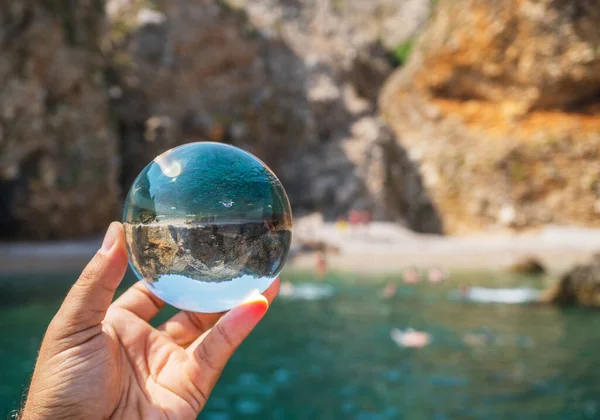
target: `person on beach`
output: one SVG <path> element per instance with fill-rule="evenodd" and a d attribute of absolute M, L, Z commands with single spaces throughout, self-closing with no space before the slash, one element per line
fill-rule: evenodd
<path fill-rule="evenodd" d="M 367 232 L 371 222 L 371 215 L 369 211 L 353 209 L 349 213 L 348 217 L 348 221 L 354 232 L 358 232 L 361 227 Z"/>
<path fill-rule="evenodd" d="M 140 282 L 130 288 L 111 304 L 116 290 L 123 278 L 128 264 L 123 226 L 116 222 L 110 225 L 101 247 L 68 293 L 62 305 L 49 325 L 40 349 L 35 369 L 24 406 L 17 418 L 21 420 L 56 419 L 195 419 L 202 410 L 226 364 L 234 352 L 263 317 L 279 289 L 278 279 L 263 295 L 257 293 L 225 314 L 208 314 L 180 312 L 156 328 L 149 323 L 165 305 Z"/>

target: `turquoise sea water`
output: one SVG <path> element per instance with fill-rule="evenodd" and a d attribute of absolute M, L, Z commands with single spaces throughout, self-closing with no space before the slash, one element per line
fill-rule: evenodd
<path fill-rule="evenodd" d="M 573 419 L 600 418 L 600 368 L 600 313 L 578 309 L 562 310 L 541 306 L 478 304 L 457 301 L 448 296 L 461 281 L 494 287 L 541 287 L 538 281 L 489 273 L 460 274 L 444 285 L 399 285 L 397 296 L 389 301 L 379 295 L 384 285 L 395 277 L 366 279 L 355 276 L 331 276 L 325 281 L 334 288 L 335 296 L 315 300 L 280 298 L 274 303 L 268 315 L 230 362 L 200 419 L 214 420 L 237 419 L 464 419 Z M 0 414 L 2 418 L 18 406 L 22 390 L 28 380 L 44 329 L 57 308 L 71 278 L 45 278 L 17 277 L 0 287 Z M 432 334 L 432 343 L 421 349 L 400 348 L 390 337 L 391 328 L 412 328 Z M 288 273 L 282 277 L 296 284 L 312 281 L 310 274 Z M 160 316 L 165 318 L 174 312 L 169 310 Z"/>

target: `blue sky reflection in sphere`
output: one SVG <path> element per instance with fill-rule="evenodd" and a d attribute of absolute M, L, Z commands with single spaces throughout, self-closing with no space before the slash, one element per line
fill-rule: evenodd
<path fill-rule="evenodd" d="M 292 228 L 292 216 L 289 202 L 283 186 L 270 169 L 256 157 L 236 147 L 217 143 L 204 142 L 187 144 L 170 150 L 157 157 L 142 171 L 134 182 L 125 201 L 123 218 L 131 267 L 138 278 L 144 281 L 152 292 L 168 303 L 181 309 L 198 312 L 221 312 L 236 306 L 255 290 L 262 292 L 274 281 L 285 263 L 289 252 Z"/>

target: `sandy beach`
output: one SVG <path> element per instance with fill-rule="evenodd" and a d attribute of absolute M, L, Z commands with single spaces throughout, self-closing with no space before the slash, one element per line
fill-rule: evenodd
<path fill-rule="evenodd" d="M 302 243 L 322 241 L 336 251 L 327 252 L 327 261 L 331 270 L 378 274 L 398 271 L 408 266 L 438 266 L 450 269 L 502 269 L 527 256 L 535 256 L 552 271 L 560 271 L 600 250 L 600 229 L 552 226 L 533 232 L 517 234 L 503 233 L 453 237 L 417 234 L 396 224 L 376 222 L 353 229 L 339 229 L 334 223 L 306 223 L 299 219 L 294 229 L 292 256 L 286 267 L 293 269 L 313 269 L 315 265 L 315 252 L 300 252 Z M 80 271 L 102 243 L 100 236 L 85 240 L 35 243 L 20 242 L 0 244 L 0 275 L 49 272 L 55 273 Z"/>
<path fill-rule="evenodd" d="M 323 241 L 332 246 L 338 248 L 339 252 L 329 252 L 327 257 L 330 269 L 369 273 L 381 273 L 398 271 L 408 266 L 439 266 L 450 269 L 503 269 L 526 257 L 534 256 L 552 271 L 562 270 L 577 262 L 584 260 L 600 249 L 600 229 L 591 229 L 570 227 L 550 226 L 535 232 L 515 234 L 505 233 L 452 237 L 417 234 L 397 225 L 382 223 L 373 223 L 368 227 L 362 227 L 341 231 L 333 224 L 324 223 L 321 228 L 313 230 L 309 237 L 311 241 Z M 314 255 L 301 253 L 293 259 L 291 266 L 298 268 L 314 268 Z M 296 237 L 296 243 L 302 239 Z"/>

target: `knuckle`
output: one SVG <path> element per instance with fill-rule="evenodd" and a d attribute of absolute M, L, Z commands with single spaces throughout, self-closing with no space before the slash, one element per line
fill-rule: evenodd
<path fill-rule="evenodd" d="M 45 336 L 45 340 L 50 340 L 55 343 L 58 343 L 69 335 L 69 329 L 71 321 L 67 319 L 60 309 L 53 318 L 49 324 Z"/>
<path fill-rule="evenodd" d="M 191 394 L 194 402 L 195 400 L 195 405 L 194 410 L 198 413 L 202 411 L 208 400 L 209 395 L 204 389 L 204 383 L 199 381 L 189 380 L 192 385 L 192 390 Z"/>
<path fill-rule="evenodd" d="M 202 320 L 194 313 L 187 312 L 183 312 L 187 317 L 190 323 L 197 331 L 201 333 L 207 330 L 207 329 Z"/>
<path fill-rule="evenodd" d="M 217 372 L 221 370 L 212 359 L 205 345 L 201 344 L 198 348 L 196 352 L 198 358 L 201 363 L 207 368 L 212 371 Z"/>
<path fill-rule="evenodd" d="M 76 283 L 77 287 L 86 287 L 93 284 L 98 275 L 98 270 L 93 262 L 83 270 L 78 279 Z"/>
<path fill-rule="evenodd" d="M 217 323 L 215 327 L 217 331 L 222 337 L 222 338 L 228 346 L 234 349 L 238 347 L 238 345 L 235 340 L 233 340 L 228 331 L 219 323 Z"/>
<path fill-rule="evenodd" d="M 105 257 L 100 254 L 96 254 L 84 269 L 81 273 L 76 283 L 78 287 L 86 288 L 89 287 L 95 283 L 102 272 L 103 263 Z"/>
<path fill-rule="evenodd" d="M 52 318 L 52 319 L 48 325 L 47 332 L 47 334 L 57 335 L 64 327 L 64 323 L 62 315 L 60 311 Z"/>

